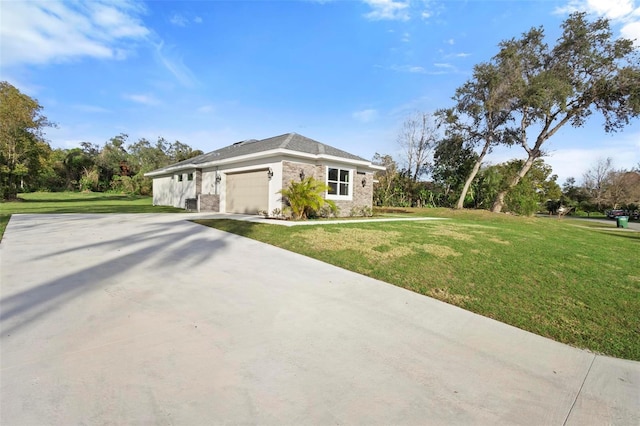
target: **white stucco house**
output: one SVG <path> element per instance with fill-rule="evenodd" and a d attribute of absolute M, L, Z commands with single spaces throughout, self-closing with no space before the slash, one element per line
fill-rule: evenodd
<path fill-rule="evenodd" d="M 370 161 L 295 133 L 290 133 L 261 140 L 247 140 L 144 174 L 153 179 L 153 204 L 186 208 L 213 212 L 255 214 L 261 211 L 271 212 L 283 208 L 282 198 L 278 192 L 292 181 L 311 176 L 326 183 L 330 189 L 325 195 L 326 199 L 332 199 L 340 209 L 342 215 L 348 215 L 352 207 L 372 207 L 373 189 L 373 172 L 385 168 L 374 164 Z"/>

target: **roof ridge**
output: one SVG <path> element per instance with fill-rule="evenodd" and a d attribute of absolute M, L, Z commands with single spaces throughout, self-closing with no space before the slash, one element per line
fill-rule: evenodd
<path fill-rule="evenodd" d="M 326 153 L 325 146 L 323 143 L 318 142 L 317 144 L 318 148 L 318 154 L 321 155 Z"/>
<path fill-rule="evenodd" d="M 284 141 L 280 144 L 279 148 L 283 149 L 286 148 L 293 138 L 295 134 L 296 133 L 289 133 L 285 135 L 287 136 Z"/>

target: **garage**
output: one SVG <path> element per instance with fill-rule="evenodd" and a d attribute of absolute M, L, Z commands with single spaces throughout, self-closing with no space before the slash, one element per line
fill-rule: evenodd
<path fill-rule="evenodd" d="M 257 214 L 259 210 L 268 211 L 269 201 L 269 181 L 266 169 L 256 171 L 228 174 L 226 175 L 226 212 L 230 213 Z"/>

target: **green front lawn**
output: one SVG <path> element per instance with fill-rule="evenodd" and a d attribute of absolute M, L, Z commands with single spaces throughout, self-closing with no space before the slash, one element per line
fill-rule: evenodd
<path fill-rule="evenodd" d="M 175 212 L 184 212 L 185 210 L 171 207 L 157 206 L 152 206 L 152 197 L 144 196 L 134 196 L 104 193 L 83 193 L 71 192 L 51 193 L 41 192 L 20 194 L 18 200 L 0 203 L 0 241 L 10 218 L 11 214 L 26 213 L 152 213 Z"/>
<path fill-rule="evenodd" d="M 412 217 L 426 214 L 451 219 L 446 221 L 357 223 L 314 226 L 286 227 L 229 220 L 197 220 L 202 224 L 248 237 L 296 252 L 421 293 L 518 327 L 574 346 L 617 357 L 640 360 L 640 232 L 615 230 L 615 222 L 604 224 L 570 219 L 526 218 L 493 214 L 482 211 L 454 211 L 446 209 L 390 211 L 387 215 Z"/>

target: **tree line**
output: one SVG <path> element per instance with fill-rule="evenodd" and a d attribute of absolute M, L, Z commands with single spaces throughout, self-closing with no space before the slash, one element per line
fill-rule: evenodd
<path fill-rule="evenodd" d="M 498 213 L 505 209 L 529 215 L 548 200 L 562 201 L 576 195 L 576 191 L 562 191 L 550 167 L 544 163 L 545 145 L 564 126 L 582 127 L 594 114 L 602 116 L 605 132 L 618 132 L 640 115 L 640 51 L 631 40 L 613 37 L 608 20 L 603 18 L 589 23 L 585 13 L 574 13 L 563 22 L 561 34 L 553 45 L 546 44 L 543 27 L 533 28 L 519 37 L 500 42 L 498 53 L 490 60 L 474 66 L 472 77 L 455 91 L 452 107 L 439 109 L 432 114 L 417 113 L 405 121 L 398 138 L 402 153 L 401 169 L 391 156 L 376 154 L 375 161 L 387 167 L 387 171 L 379 174 L 374 201 L 380 205 L 431 205 L 485 208 Z M 640 203 L 633 188 L 638 170 L 609 172 L 608 181 L 621 183 L 605 185 L 596 192 L 610 196 L 594 195 L 589 179 L 585 178 L 582 193 L 598 207 Z M 495 165 L 487 165 L 487 159 L 497 146 L 520 146 L 524 152 L 522 158 Z M 614 187 L 625 187 L 617 197 L 611 196 Z M 432 182 L 423 182 L 425 176 L 431 176 Z M 574 184 L 566 183 L 565 188 L 575 188 Z"/>
<path fill-rule="evenodd" d="M 561 189 L 549 165 L 544 162 L 546 143 L 564 126 L 582 127 L 594 114 L 602 116 L 605 132 L 618 132 L 640 115 L 640 50 L 627 38 L 614 38 L 607 18 L 589 22 L 585 13 L 574 13 L 563 22 L 561 34 L 553 45 L 546 44 L 543 27 L 533 28 L 519 37 L 500 42 L 498 53 L 488 61 L 475 65 L 471 78 L 456 90 L 450 107 L 439 109 L 432 114 L 418 113 L 406 120 L 397 138 L 402 150 L 401 166 L 389 155 L 376 154 L 374 161 L 385 166 L 387 170 L 378 174 L 374 194 L 376 204 L 394 206 L 424 206 L 429 205 L 482 208 L 497 212 L 506 210 L 531 215 L 541 204 L 574 200 L 583 208 L 591 202 L 598 208 L 638 203 L 633 187 L 637 171 L 608 171 L 603 179 L 584 178 L 581 187 L 567 181 Z M 143 173 L 202 153 L 178 141 L 171 143 L 162 138 L 153 143 L 144 138 L 128 145 L 126 134 L 117 135 L 101 146 L 84 141 L 80 147 L 67 150 L 52 149 L 44 138 L 44 129 L 56 125 L 44 117 L 40 104 L 6 82 L 0 82 L 0 191 L 3 199 L 13 198 L 21 191 L 48 190 L 69 190 L 114 191 L 141 194 L 151 193 L 151 183 Z M 522 147 L 523 157 L 492 166 L 487 161 L 497 146 Z"/>
<path fill-rule="evenodd" d="M 553 214 L 572 212 L 592 213 L 615 209 L 634 211 L 640 209 L 640 163 L 631 169 L 616 169 L 611 158 L 597 160 L 580 178 L 569 177 L 561 186 L 551 167 L 541 159 L 534 161 L 530 170 L 506 195 L 504 201 L 504 210 L 521 215 L 531 215 L 537 212 L 546 212 Z M 435 146 L 435 152 L 425 164 L 431 171 L 431 180 L 414 180 L 411 173 L 407 168 L 399 166 L 392 156 L 376 154 L 373 161 L 386 167 L 385 171 L 377 172 L 374 190 L 374 205 L 393 207 L 442 207 L 455 208 L 459 201 L 459 196 L 465 183 L 466 174 L 471 171 L 477 154 L 468 151 L 462 155 L 455 149 L 452 153 L 450 141 L 440 141 Z M 522 166 L 522 160 L 515 159 L 503 163 L 482 165 L 466 192 L 462 207 L 490 210 L 496 198 Z"/>
<path fill-rule="evenodd" d="M 128 135 L 120 134 L 111 138 L 101 146 L 90 142 L 81 142 L 80 147 L 68 149 L 53 149 L 44 138 L 44 128 L 56 126 L 42 114 L 42 106 L 35 100 L 24 94 L 7 82 L 0 82 L 0 194 L 3 200 L 15 199 L 19 192 L 48 191 L 91 191 L 102 192 L 111 191 L 128 194 L 149 195 L 153 189 L 151 179 L 144 177 L 144 173 L 202 154 L 201 150 L 194 150 L 188 145 L 178 141 L 170 142 L 159 136 L 155 142 L 142 138 L 132 143 L 128 143 Z"/>

